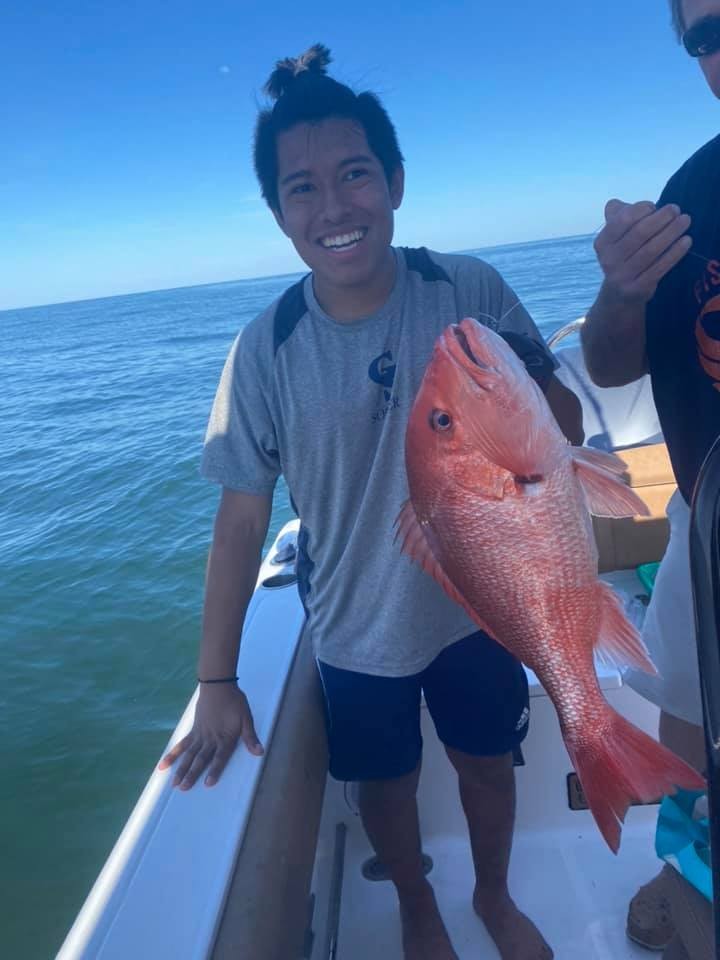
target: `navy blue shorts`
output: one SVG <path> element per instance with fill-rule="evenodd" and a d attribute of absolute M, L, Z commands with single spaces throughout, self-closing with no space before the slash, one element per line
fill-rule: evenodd
<path fill-rule="evenodd" d="M 513 751 L 527 735 L 529 714 L 528 684 L 523 666 L 484 632 L 477 632 L 449 646 L 423 672 L 407 677 L 380 677 L 339 669 L 318 661 L 325 697 L 331 776 L 340 781 L 379 780 L 405 776 L 416 768 L 421 758 L 422 744 L 420 721 L 421 696 L 423 692 L 438 735 L 444 745 L 473 756 L 497 756 Z"/>

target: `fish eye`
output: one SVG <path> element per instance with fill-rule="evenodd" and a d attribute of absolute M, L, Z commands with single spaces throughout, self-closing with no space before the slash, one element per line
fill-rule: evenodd
<path fill-rule="evenodd" d="M 447 431 L 452 425 L 452 418 L 447 412 L 436 409 L 430 413 L 430 425 L 433 430 L 441 432 Z"/>

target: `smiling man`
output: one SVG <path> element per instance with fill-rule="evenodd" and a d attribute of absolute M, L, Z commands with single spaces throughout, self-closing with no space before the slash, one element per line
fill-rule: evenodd
<path fill-rule="evenodd" d="M 596 240 L 596 251 L 606 278 L 582 332 L 586 363 L 593 379 L 601 386 L 621 385 L 650 373 L 658 412 L 679 488 L 667 507 L 672 537 L 656 580 L 643 635 L 660 675 L 657 679 L 629 673 L 627 682 L 661 708 L 660 737 L 665 744 L 701 770 L 705 763 L 702 717 L 689 563 L 689 504 L 701 463 L 720 432 L 720 140 L 718 136 L 695 154 L 670 180 L 657 205 L 649 202 L 630 204 L 611 199 L 606 208 L 606 226 Z M 720 98 L 720 0 L 671 0 L 673 23 L 687 53 L 696 58 L 712 92 Z M 654 949 L 662 949 L 673 938 L 674 928 L 667 906 L 666 875 L 662 873 L 635 896 L 627 919 L 630 938 Z"/>
<path fill-rule="evenodd" d="M 164 760 L 164 767 L 180 758 L 174 781 L 187 790 L 207 768 L 206 785 L 215 784 L 239 738 L 255 754 L 261 753 L 248 701 L 234 679 L 242 621 L 256 578 L 276 481 L 282 472 L 301 520 L 298 567 L 299 590 L 307 615 L 305 640 L 313 644 L 325 698 L 332 776 L 360 783 L 360 807 L 366 831 L 398 892 L 406 960 L 453 960 L 456 956 L 423 869 L 416 799 L 421 757 L 420 708 L 422 692 L 457 776 L 469 827 L 477 885 L 468 894 L 505 960 L 542 960 L 553 955 L 533 923 L 518 910 L 508 892 L 507 877 L 514 818 L 513 750 L 527 734 L 528 686 L 522 666 L 478 629 L 429 577 L 403 557 L 393 538 L 394 521 L 408 495 L 404 459 L 406 420 L 437 336 L 449 324 L 471 314 L 506 336 L 542 387 L 568 436 L 581 440 L 578 402 L 553 376 L 554 363 L 530 317 L 498 274 L 478 259 L 393 247 L 394 213 L 403 201 L 403 160 L 392 123 L 377 98 L 367 92 L 359 95 L 325 75 L 328 51 L 317 46 L 298 59 L 280 62 L 267 87 L 276 104 L 257 119 L 254 163 L 263 194 L 277 222 L 312 272 L 246 327 L 228 357 L 210 419 L 202 472 L 223 487 L 209 562 L 199 668 L 200 691 L 193 730 Z"/>

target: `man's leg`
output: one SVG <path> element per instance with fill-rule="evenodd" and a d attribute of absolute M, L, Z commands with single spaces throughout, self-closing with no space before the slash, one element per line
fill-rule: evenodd
<path fill-rule="evenodd" d="M 496 757 L 477 757 L 446 747 L 447 754 L 458 774 L 460 796 L 469 827 L 471 846 L 476 878 L 473 905 L 496 944 L 503 960 L 547 960 L 553 956 L 552 951 L 532 922 L 518 910 L 509 893 L 508 874 L 515 815 L 515 783 L 512 754 Z"/>
<path fill-rule="evenodd" d="M 662 743 L 701 773 L 705 773 L 707 761 L 703 728 L 661 711 L 659 727 L 659 738 Z"/>
<path fill-rule="evenodd" d="M 403 931 L 403 946 L 406 960 L 457 960 L 439 912 L 432 887 L 424 875 L 416 795 L 420 771 L 420 765 L 411 774 L 393 779 L 361 782 L 359 786 L 360 809 L 363 823 L 371 844 L 394 884 L 398 895 Z"/>
<path fill-rule="evenodd" d="M 419 675 L 400 678 L 377 677 L 338 669 L 320 662 L 319 666 L 325 697 L 331 775 L 339 781 L 358 781 L 361 817 L 369 839 L 379 859 L 388 871 L 399 897 L 405 960 L 457 960 L 439 913 L 432 888 L 424 877 L 416 797 L 422 752 L 420 724 L 421 683 Z M 383 944 L 378 944 L 378 955 L 386 956 Z"/>
<path fill-rule="evenodd" d="M 468 823 L 476 877 L 473 904 L 495 942 L 503 960 L 548 960 L 552 952 L 532 922 L 519 911 L 509 895 L 507 879 L 515 816 L 515 782 L 512 758 L 512 750 L 521 743 L 528 729 L 529 701 L 527 678 L 521 664 L 485 633 L 478 632 L 446 648 L 422 675 L 425 697 L 439 736 L 458 775 L 460 795 Z"/>
<path fill-rule="evenodd" d="M 641 887 L 630 903 L 627 921 L 627 934 L 634 941 L 653 950 L 661 950 L 671 942 L 675 933 L 675 926 L 672 920 L 668 890 L 667 872 L 673 869 L 667 865 L 648 883 Z M 659 729 L 659 738 L 662 743 L 703 774 L 706 767 L 704 732 L 702 728 L 661 711 Z"/>

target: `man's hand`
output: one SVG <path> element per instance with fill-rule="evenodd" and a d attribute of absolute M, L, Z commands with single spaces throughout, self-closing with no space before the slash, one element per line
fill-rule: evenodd
<path fill-rule="evenodd" d="M 252 715 L 246 695 L 233 684 L 201 685 L 192 731 L 168 752 L 159 765 L 160 770 L 168 769 L 181 755 L 183 760 L 178 764 L 173 781 L 173 786 L 180 786 L 180 790 L 189 790 L 205 770 L 209 767 L 205 782 L 205 786 L 212 786 L 218 781 L 239 740 L 243 741 L 249 752 L 259 757 L 264 753 L 255 731 Z"/>
<path fill-rule="evenodd" d="M 609 300 L 627 304 L 645 305 L 651 300 L 662 278 L 685 257 L 692 244 L 692 239 L 686 234 L 692 220 L 675 205 L 668 205 L 658 209 L 652 202 L 627 203 L 614 199 L 608 202 L 605 209 L 606 225 L 596 239 L 594 244 L 598 260 L 605 276 L 603 295 Z"/>

